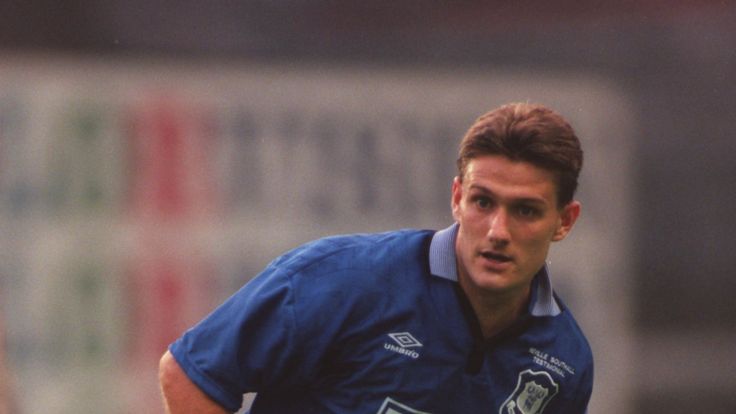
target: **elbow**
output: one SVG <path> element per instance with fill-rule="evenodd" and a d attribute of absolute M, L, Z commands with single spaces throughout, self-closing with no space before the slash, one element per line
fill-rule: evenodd
<path fill-rule="evenodd" d="M 167 413 L 227 414 L 227 411 L 198 388 L 189 378 L 173 356 L 168 350 L 161 358 L 159 362 L 159 380 L 165 411 Z"/>
<path fill-rule="evenodd" d="M 178 385 L 181 379 L 182 371 L 172 354 L 167 350 L 161 358 L 159 362 L 159 386 L 164 407 L 164 412 L 167 414 L 171 414 L 176 407 L 176 400 L 179 396 L 180 391 Z"/>
<path fill-rule="evenodd" d="M 162 392 L 166 395 L 171 385 L 175 380 L 181 369 L 171 353 L 167 350 L 161 358 L 159 362 L 159 382 Z"/>

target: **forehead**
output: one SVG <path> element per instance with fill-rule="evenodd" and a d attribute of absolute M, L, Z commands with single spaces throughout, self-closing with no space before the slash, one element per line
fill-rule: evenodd
<path fill-rule="evenodd" d="M 514 161 L 504 156 L 496 155 L 490 155 L 472 159 L 468 164 L 463 179 L 463 184 L 466 188 L 490 192 L 500 197 L 509 198 L 530 198 L 554 204 L 556 200 L 557 183 L 555 173 L 525 161 Z"/>

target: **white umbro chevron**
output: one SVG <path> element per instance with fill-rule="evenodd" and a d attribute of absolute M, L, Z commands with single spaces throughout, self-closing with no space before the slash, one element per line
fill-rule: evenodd
<path fill-rule="evenodd" d="M 408 332 L 400 332 L 396 333 L 391 333 L 387 335 L 397 343 L 397 344 L 403 348 L 422 347 L 420 346 L 424 346 L 415 338 Z"/>

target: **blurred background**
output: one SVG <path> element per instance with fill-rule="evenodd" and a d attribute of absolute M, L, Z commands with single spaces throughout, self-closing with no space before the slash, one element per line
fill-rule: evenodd
<path fill-rule="evenodd" d="M 309 239 L 335 233 L 389 230 L 398 227 L 442 228 L 450 224 L 449 197 L 457 141 L 478 115 L 509 100 L 547 103 L 570 120 L 583 140 L 586 158 L 579 195 L 585 212 L 570 239 L 553 248 L 550 266 L 556 287 L 581 322 L 593 346 L 598 370 L 590 413 L 736 413 L 736 261 L 733 257 L 736 218 L 729 213 L 736 204 L 736 142 L 731 134 L 736 121 L 736 2 L 722 0 L 586 2 L 566 1 L 459 1 L 455 2 L 294 0 L 226 2 L 102 1 L 53 2 L 49 0 L 0 4 L 0 366 L 0 413 L 162 413 L 156 378 L 157 360 L 169 343 L 259 271 L 272 257 Z"/>

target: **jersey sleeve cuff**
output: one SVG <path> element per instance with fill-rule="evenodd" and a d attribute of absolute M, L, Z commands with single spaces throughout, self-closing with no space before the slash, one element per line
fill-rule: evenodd
<path fill-rule="evenodd" d="M 235 395 L 227 391 L 222 388 L 198 368 L 189 358 L 180 339 L 169 346 L 169 351 L 190 380 L 211 399 L 226 409 L 232 412 L 238 411 L 242 405 L 242 395 Z"/>

